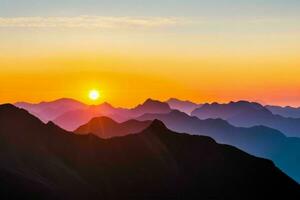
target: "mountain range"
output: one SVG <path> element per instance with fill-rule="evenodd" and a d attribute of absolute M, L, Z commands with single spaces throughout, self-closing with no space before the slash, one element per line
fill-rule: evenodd
<path fill-rule="evenodd" d="M 171 111 L 170 107 L 167 103 L 161 102 L 156 100 L 148 99 L 142 104 L 130 109 L 124 108 L 116 108 L 108 103 L 103 103 L 99 105 L 86 105 L 75 100 L 69 99 L 61 99 L 51 102 L 42 102 L 37 104 L 23 103 L 25 102 L 15 104 L 17 107 L 24 108 L 32 114 L 40 119 L 45 122 L 52 121 L 59 126 L 64 129 L 69 131 L 73 131 L 83 124 L 85 124 L 93 118 L 101 116 L 107 116 L 113 119 L 118 122 L 123 122 L 133 118 L 135 118 L 145 113 L 166 113 Z"/>
<path fill-rule="evenodd" d="M 198 108 L 202 106 L 204 104 L 200 104 L 194 103 L 192 102 L 187 100 L 183 101 L 175 98 L 171 98 L 165 102 L 168 103 L 172 110 L 173 109 L 178 110 L 182 112 L 185 112 L 187 114 L 191 114 L 191 112 Z"/>
<path fill-rule="evenodd" d="M 253 155 L 270 159 L 274 161 L 279 168 L 299 182 L 300 182 L 300 138 L 293 138 L 287 137 L 279 131 L 274 129 L 262 126 L 256 126 L 248 128 L 236 127 L 221 119 L 210 119 L 202 120 L 196 117 L 188 115 L 182 112 L 176 110 L 166 114 L 146 114 L 136 119 L 141 120 L 152 120 L 157 119 L 162 121 L 169 129 L 178 132 L 186 132 L 197 135 L 203 135 L 211 137 L 218 142 L 235 146 Z"/>
<path fill-rule="evenodd" d="M 275 167 L 271 161 L 252 156 L 232 146 L 218 144 L 213 139 L 203 136 L 196 136 L 180 133 L 176 133 L 167 129 L 162 122 L 155 120 L 142 132 L 125 136 L 108 139 L 102 139 L 91 134 L 85 135 L 79 135 L 63 130 L 51 122 L 46 124 L 22 109 L 17 108 L 10 104 L 0 105 L 0 181 L 0 193 L 2 199 L 27 198 L 32 199 L 152 199 L 255 199 L 283 197 L 293 199 L 299 199 L 300 191 L 299 185 Z"/>
<path fill-rule="evenodd" d="M 284 117 L 291 118 L 300 118 L 300 107 L 297 108 L 289 106 L 282 107 L 280 106 L 276 106 L 266 105 L 268 106 L 264 106 L 274 114 L 279 115 L 280 115 Z"/>
<path fill-rule="evenodd" d="M 99 105 L 89 105 L 70 99 L 64 98 L 49 102 L 42 102 L 37 104 L 33 104 L 24 102 L 16 103 L 16 106 L 25 109 L 40 119 L 44 122 L 52 121 L 56 124 L 68 131 L 73 131 L 93 118 L 101 116 L 106 116 L 113 119 L 118 122 L 123 122 L 137 117 L 146 113 L 167 113 L 173 110 L 178 110 L 197 117 L 201 119 L 218 118 L 223 119 L 236 126 L 249 127 L 260 125 L 267 126 L 279 130 L 288 136 L 295 137 L 300 137 L 300 118 L 296 118 L 299 109 L 290 107 L 262 106 L 261 104 L 245 101 L 231 102 L 227 104 L 211 103 L 213 104 L 198 104 L 188 101 L 183 101 L 173 98 L 171 98 L 165 102 L 161 102 L 153 99 L 148 99 L 143 103 L 133 108 L 118 108 L 114 107 L 108 103 L 103 103 Z"/>
<path fill-rule="evenodd" d="M 240 101 L 236 102 L 231 102 L 227 104 L 211 103 L 213 104 L 205 104 L 199 108 L 195 109 L 190 115 L 195 116 L 201 119 L 207 119 L 211 118 L 215 119 L 219 118 L 223 119 L 236 126 L 249 127 L 261 125 L 276 129 L 291 137 L 300 137 L 300 118 L 289 118 L 274 114 L 269 110 L 265 107 L 260 104 L 252 102 L 244 101 Z"/>
<path fill-rule="evenodd" d="M 245 101 L 233 102 L 226 104 L 198 104 L 172 98 L 165 102 L 161 102 L 156 100 L 148 99 L 143 103 L 132 108 L 117 108 L 107 103 L 91 106 L 69 99 L 62 99 L 51 102 L 43 102 L 39 104 L 25 104 L 28 111 L 33 114 L 37 107 L 46 115 L 48 111 L 56 110 L 56 117 L 53 122 L 66 130 L 73 131 L 78 134 L 86 134 L 90 133 L 102 138 L 108 138 L 140 132 L 149 122 L 142 123 L 132 119 L 145 120 L 149 120 L 160 119 L 171 129 L 178 132 L 187 132 L 193 134 L 209 136 L 222 143 L 233 145 L 253 155 L 271 159 L 282 170 L 294 179 L 300 182 L 299 162 L 300 150 L 299 138 L 294 138 L 289 136 L 298 136 L 297 132 L 299 125 L 298 123 L 299 119 L 293 118 L 289 118 L 274 114 L 267 107 L 260 104 Z M 192 113 L 189 113 L 191 109 L 197 107 Z M 44 121 L 46 121 L 38 115 L 34 115 Z M 182 112 L 177 111 L 173 109 L 181 110 Z M 189 116 L 196 115 L 197 117 Z"/>
<path fill-rule="evenodd" d="M 36 104 L 24 102 L 18 102 L 13 105 L 17 106 L 17 107 L 25 109 L 37 117 L 44 122 L 52 121 L 58 117 L 66 112 L 74 110 L 84 109 L 88 107 L 87 105 L 76 100 L 68 98 L 62 98 L 60 99 L 48 102 L 41 102 Z"/>

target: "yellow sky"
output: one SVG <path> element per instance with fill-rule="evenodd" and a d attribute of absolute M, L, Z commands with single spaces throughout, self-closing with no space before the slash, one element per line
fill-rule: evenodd
<path fill-rule="evenodd" d="M 227 22 L 222 23 L 221 31 L 215 27 L 221 27 L 214 24 L 210 31 L 204 31 L 199 28 L 192 29 L 190 24 L 179 27 L 168 28 L 164 27 L 152 27 L 153 21 L 150 27 L 137 28 L 117 28 L 109 29 L 61 27 L 57 28 L 39 27 L 19 28 L 21 27 L 0 28 L 0 65 L 1 69 L 0 80 L 0 103 L 8 102 L 25 101 L 36 102 L 64 97 L 70 97 L 90 103 L 87 97 L 89 89 L 98 88 L 102 94 L 101 102 L 106 101 L 118 106 L 132 106 L 143 101 L 148 97 L 163 100 L 173 97 L 192 100 L 198 102 L 226 101 L 242 99 L 257 101 L 273 104 L 300 106 L 300 63 L 299 59 L 300 45 L 299 30 L 276 31 L 262 30 L 261 24 L 239 26 L 243 23 L 234 24 Z M 232 30 L 225 29 L 226 23 L 230 25 Z"/>

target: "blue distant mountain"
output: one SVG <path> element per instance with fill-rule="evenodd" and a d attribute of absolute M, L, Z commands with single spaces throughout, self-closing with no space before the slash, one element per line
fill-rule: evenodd
<path fill-rule="evenodd" d="M 231 102 L 227 104 L 217 104 L 219 103 L 206 104 L 194 110 L 191 115 L 195 116 L 201 119 L 208 119 L 210 118 L 215 119 L 219 118 L 223 119 L 236 126 L 249 127 L 261 125 L 270 127 L 279 130 L 288 136 L 293 137 L 300 137 L 300 118 L 290 118 L 279 115 L 274 114 L 269 110 L 265 107 L 257 103 L 250 102 L 246 101 L 240 101 L 236 102 Z"/>
<path fill-rule="evenodd" d="M 300 107 L 296 108 L 296 107 L 285 106 L 287 107 L 276 106 L 268 105 L 266 106 L 264 106 L 274 114 L 280 115 L 284 117 L 296 118 L 300 118 Z"/>
<path fill-rule="evenodd" d="M 235 146 L 253 155 L 270 159 L 274 161 L 279 168 L 299 182 L 300 182 L 300 138 L 295 138 L 287 137 L 281 132 L 277 130 L 263 126 L 256 126 L 248 128 L 236 127 L 221 119 L 210 119 L 202 120 L 194 116 L 190 116 L 180 111 L 173 111 L 166 114 L 146 114 L 138 118 L 138 120 L 152 120 L 157 119 L 162 121 L 169 128 L 174 131 L 179 132 L 189 133 L 197 135 L 201 135 L 210 136 L 218 142 Z"/>

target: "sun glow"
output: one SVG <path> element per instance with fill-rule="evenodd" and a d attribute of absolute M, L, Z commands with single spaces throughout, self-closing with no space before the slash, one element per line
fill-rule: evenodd
<path fill-rule="evenodd" d="M 99 99 L 100 98 L 100 94 L 98 90 L 92 89 L 94 90 L 90 90 L 89 93 L 89 98 L 94 101 Z"/>

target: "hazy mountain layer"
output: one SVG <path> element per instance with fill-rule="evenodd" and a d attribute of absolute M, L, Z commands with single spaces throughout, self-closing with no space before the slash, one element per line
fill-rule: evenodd
<path fill-rule="evenodd" d="M 79 127 L 79 128 L 74 131 L 75 133 L 84 135 L 87 134 L 93 134 L 101 138 L 109 138 L 119 136 L 123 136 L 140 132 L 146 128 L 150 125 L 151 121 L 143 121 L 143 122 L 132 119 L 122 123 L 119 123 L 107 117 L 98 117 L 91 120 L 86 124 Z"/>
<path fill-rule="evenodd" d="M 279 168 L 299 182 L 300 182 L 300 138 L 289 138 L 279 131 L 274 129 L 262 126 L 258 126 L 247 128 L 235 127 L 224 120 L 220 119 L 213 119 L 201 120 L 196 117 L 192 117 L 184 113 L 177 111 L 172 111 L 171 113 L 165 114 L 146 114 L 138 118 L 140 120 L 151 120 L 158 119 L 165 123 L 166 126 L 172 130 L 179 132 L 187 132 L 192 134 L 209 136 L 221 143 L 233 145 L 251 154 L 273 160 Z"/>
<path fill-rule="evenodd" d="M 105 140 L 99 138 L 92 135 L 77 135 L 63 130 L 51 123 L 46 125 L 25 111 L 10 105 L 1 105 L 0 110 L 0 183 L 1 187 L 0 194 L 2 199 L 22 198 L 37 199 L 130 199 L 233 199 L 241 198 L 245 199 L 270 198 L 287 196 L 299 199 L 300 186 L 275 167 L 271 161 L 254 157 L 230 146 L 218 144 L 208 137 L 194 136 L 183 134 L 178 134 L 169 130 L 160 122 L 156 120 L 145 130 L 141 133 L 123 137 Z"/>
<path fill-rule="evenodd" d="M 220 104 L 216 103 L 210 104 L 206 104 L 192 112 L 192 115 L 202 119 L 214 118 L 213 119 L 219 118 L 223 119 L 236 126 L 249 127 L 253 126 L 262 125 L 270 127 L 279 130 L 288 136 L 295 137 L 300 137 L 300 118 L 287 118 L 279 115 L 275 115 L 265 107 L 257 103 L 253 103 L 245 101 L 241 101 L 237 102 L 231 102 L 228 104 Z"/>

